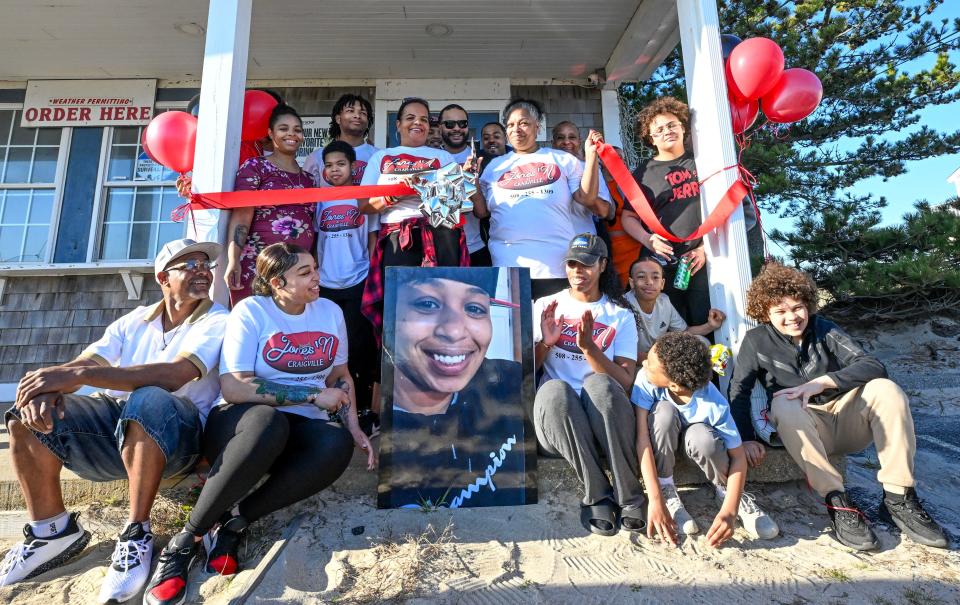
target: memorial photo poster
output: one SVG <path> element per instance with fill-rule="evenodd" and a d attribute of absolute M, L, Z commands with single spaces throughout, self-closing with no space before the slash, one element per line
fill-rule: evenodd
<path fill-rule="evenodd" d="M 381 400 L 382 420 L 378 508 L 452 508 L 530 504 L 537 502 L 536 463 L 536 439 L 530 416 L 534 394 L 534 365 L 532 339 L 532 307 L 528 269 L 510 268 L 457 268 L 390 267 L 386 268 Z"/>

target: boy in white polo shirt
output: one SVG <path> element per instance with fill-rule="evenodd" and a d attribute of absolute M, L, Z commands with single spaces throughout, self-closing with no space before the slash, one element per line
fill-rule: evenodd
<path fill-rule="evenodd" d="M 148 516 L 162 478 L 187 473 L 198 460 L 204 419 L 219 392 L 218 367 L 226 309 L 208 299 L 213 269 L 222 249 L 218 244 L 184 239 L 166 243 L 155 259 L 155 276 L 164 297 L 159 303 L 134 309 L 108 326 L 102 338 L 85 349 L 78 358 L 63 365 L 31 371 L 19 382 L 16 404 L 5 413 L 13 465 L 21 485 L 31 521 L 24 528 L 25 540 L 13 546 L 0 565 L 0 587 L 24 580 L 65 563 L 83 550 L 91 535 L 78 522 L 78 513 L 67 513 L 58 482 L 63 465 L 83 478 L 96 481 L 129 479 L 130 514 L 120 535 L 98 598 L 100 602 L 123 602 L 139 592 L 148 578 L 154 544 Z M 72 394 L 83 385 L 105 389 L 90 396 Z"/>

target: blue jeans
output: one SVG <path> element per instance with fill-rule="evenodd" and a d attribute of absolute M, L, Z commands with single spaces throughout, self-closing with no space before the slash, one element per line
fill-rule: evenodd
<path fill-rule="evenodd" d="M 54 428 L 48 435 L 33 431 L 38 440 L 46 447 L 70 470 L 82 478 L 94 481 L 110 481 L 128 478 L 120 453 L 123 446 L 127 423 L 136 421 L 163 451 L 166 462 L 162 476 L 171 477 L 184 474 L 193 468 L 200 455 L 200 441 L 203 429 L 197 407 L 187 399 L 178 397 L 159 387 L 150 386 L 137 389 L 131 393 L 126 401 L 116 399 L 103 393 L 96 393 L 91 396 L 64 394 L 64 419 L 53 418 Z M 5 413 L 5 422 L 14 417 L 20 420 L 20 412 L 13 406 Z"/>

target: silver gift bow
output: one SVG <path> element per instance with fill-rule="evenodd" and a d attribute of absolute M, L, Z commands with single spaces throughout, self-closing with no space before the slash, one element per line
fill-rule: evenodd
<path fill-rule="evenodd" d="M 476 183 L 477 175 L 463 170 L 462 165 L 451 163 L 437 170 L 418 174 L 411 186 L 421 197 L 420 210 L 434 228 L 442 226 L 452 228 L 459 226 L 461 212 L 472 212 L 474 203 L 469 199 L 477 190 Z"/>

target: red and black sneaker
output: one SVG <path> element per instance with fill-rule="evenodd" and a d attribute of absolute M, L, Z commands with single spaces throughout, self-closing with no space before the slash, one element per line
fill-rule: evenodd
<path fill-rule="evenodd" d="M 827 508 L 834 530 L 834 534 L 838 541 L 851 548 L 862 551 L 874 550 L 879 548 L 879 542 L 862 512 L 849 502 L 844 492 L 838 491 L 832 491 L 825 498 Z"/>
<path fill-rule="evenodd" d="M 233 575 L 239 571 L 239 560 L 238 556 L 239 546 L 244 538 L 247 527 L 247 521 L 240 515 L 230 517 L 215 529 L 204 536 L 204 544 L 207 554 L 206 572 L 215 573 L 222 575 Z"/>
<path fill-rule="evenodd" d="M 194 536 L 186 532 L 182 532 L 173 537 L 159 555 L 156 569 L 145 590 L 143 601 L 144 605 L 180 605 L 185 601 L 187 594 L 187 585 L 189 571 L 196 561 L 200 550 L 200 542 L 195 540 Z"/>

